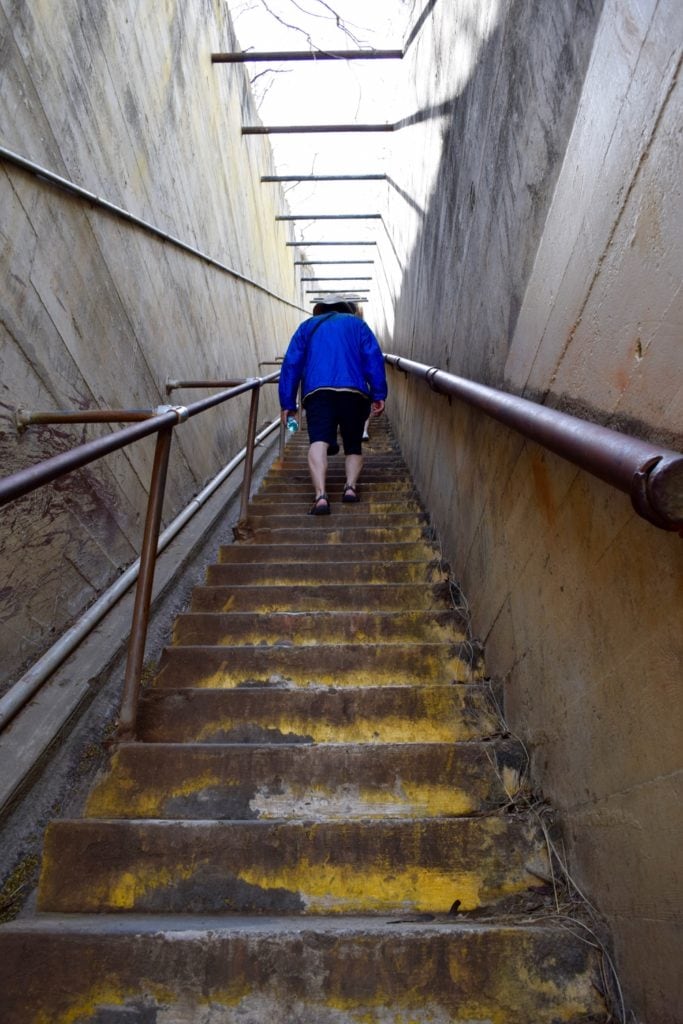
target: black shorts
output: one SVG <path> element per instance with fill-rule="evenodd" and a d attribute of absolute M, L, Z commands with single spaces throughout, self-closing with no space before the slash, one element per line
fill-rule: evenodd
<path fill-rule="evenodd" d="M 339 391 L 328 389 L 321 389 L 306 397 L 303 403 L 306 414 L 309 443 L 324 442 L 330 445 L 336 444 L 338 428 L 340 430 L 345 455 L 362 454 L 362 437 L 364 424 L 370 414 L 371 408 L 370 399 L 359 393 L 351 391 Z"/>

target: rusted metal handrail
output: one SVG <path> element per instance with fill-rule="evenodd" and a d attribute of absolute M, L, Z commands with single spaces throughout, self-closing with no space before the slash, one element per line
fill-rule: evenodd
<path fill-rule="evenodd" d="M 241 519 L 246 517 L 252 474 L 252 465 L 255 446 L 258 395 L 263 384 L 274 382 L 279 376 L 278 370 L 265 377 L 249 378 L 239 385 L 187 406 L 163 406 L 144 421 L 81 445 L 67 452 L 52 457 L 0 480 L 0 507 L 106 455 L 154 433 L 158 434 L 140 561 L 140 566 L 119 722 L 119 738 L 133 738 L 157 552 L 167 469 L 174 426 L 247 391 L 253 392 L 248 426 L 246 460 L 242 489 Z"/>
<path fill-rule="evenodd" d="M 435 391 L 456 397 L 482 410 L 490 416 L 629 495 L 637 514 L 660 529 L 683 532 L 683 454 L 505 392 L 451 374 L 434 367 L 391 354 L 385 354 L 385 362 L 397 369 L 422 379 Z"/>

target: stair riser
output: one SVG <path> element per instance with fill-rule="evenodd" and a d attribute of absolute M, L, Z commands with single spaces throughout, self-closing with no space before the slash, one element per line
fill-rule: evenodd
<path fill-rule="evenodd" d="M 366 510 L 356 510 L 349 515 L 350 506 L 344 504 L 341 508 L 340 516 L 334 523 L 336 527 L 346 529 L 360 529 L 377 528 L 393 531 L 398 528 L 411 528 L 419 531 L 418 536 L 422 536 L 427 528 L 426 518 L 420 521 L 422 525 L 416 526 L 416 516 L 412 514 L 395 513 L 387 514 L 368 514 Z M 279 506 L 266 515 L 249 513 L 248 524 L 254 531 L 269 530 L 298 530 L 306 533 L 308 540 L 312 529 L 329 530 L 331 523 L 322 516 L 308 516 L 311 503 L 305 503 L 296 515 L 279 515 Z M 303 521 L 304 508 L 307 519 Z M 332 516 L 338 510 L 333 509 Z"/>
<path fill-rule="evenodd" d="M 204 690 L 148 691 L 143 698 L 138 719 L 138 738 L 147 742 L 329 743 L 456 742 L 488 736 L 500 730 L 500 723 L 490 710 L 486 693 L 478 686 L 395 687 L 336 690 Z"/>
<path fill-rule="evenodd" d="M 57 821 L 48 827 L 38 900 L 40 911 L 68 913 L 116 912 L 342 914 L 447 913 L 457 899 L 462 911 L 495 904 L 497 900 L 539 884 L 539 878 L 549 875 L 544 843 L 535 831 L 510 816 L 483 818 L 328 823 L 84 821 Z"/>
<path fill-rule="evenodd" d="M 249 563 L 216 564 L 208 567 L 206 581 L 211 586 L 247 585 L 252 584 L 269 585 L 344 584 L 348 587 L 381 584 L 437 583 L 444 581 L 444 573 L 436 559 L 427 563 L 423 560 L 388 563 L 372 562 L 346 561 L 319 563 Z M 359 592 L 353 591 L 359 601 Z"/>
<path fill-rule="evenodd" d="M 416 517 L 424 517 L 424 512 L 417 501 L 410 497 L 386 495 L 371 495 L 367 494 L 357 503 L 341 503 L 340 495 L 332 496 L 332 506 L 336 513 L 352 519 L 366 515 L 389 515 L 414 512 Z M 300 514 L 309 510 L 312 502 L 312 489 L 307 492 L 292 496 L 282 495 L 257 495 L 252 498 L 249 505 L 249 515 L 276 514 Z"/>
<path fill-rule="evenodd" d="M 205 688 L 230 688 L 244 685 L 293 687 L 302 686 L 364 686 L 432 684 L 448 685 L 453 682 L 470 682 L 483 677 L 483 663 L 477 648 L 466 644 L 414 644 L 338 645 L 295 647 L 280 646 L 262 647 L 172 647 L 165 650 L 155 682 L 156 686 L 170 688 L 193 686 Z"/>
<path fill-rule="evenodd" d="M 127 818 L 245 820 L 291 819 L 342 820 L 369 818 L 447 817 L 485 811 L 505 805 L 517 791 L 525 760 L 521 745 L 414 744 L 386 746 L 249 745 L 189 747 L 178 745 L 124 745 L 115 753 L 110 772 L 97 784 L 87 803 L 87 818 Z"/>
<path fill-rule="evenodd" d="M 309 516 L 302 527 L 300 519 L 298 526 L 286 528 L 268 527 L 258 527 L 249 519 L 248 524 L 251 530 L 248 544 L 300 546 L 312 543 L 339 544 L 372 544 L 429 542 L 430 538 L 427 532 L 419 527 L 388 527 L 382 523 L 372 526 L 349 525 L 340 518 Z M 321 535 L 312 537 L 310 527 L 314 524 Z M 324 525 L 319 521 L 325 519 Z"/>
<path fill-rule="evenodd" d="M 251 611 L 268 613 L 296 609 L 300 612 L 316 612 L 354 610 L 358 608 L 359 600 L 355 588 L 331 584 L 326 586 L 224 587 L 197 587 L 193 590 L 191 608 L 192 612 L 234 612 Z M 428 585 L 412 584 L 405 586 L 397 584 L 367 586 L 363 592 L 363 605 L 369 614 L 378 611 L 437 611 L 452 607 L 449 588 L 446 584 Z M 452 611 L 461 628 L 466 627 L 466 615 Z"/>
<path fill-rule="evenodd" d="M 247 932 L 231 928 L 223 916 L 198 922 L 164 923 L 129 925 L 113 921 L 110 937 L 75 923 L 56 924 L 35 935 L 16 924 L 0 936 L 0 980 L 4 1024 L 69 1024 L 73 1021 L 175 1024 L 248 1024 L 270 1021 L 285 1024 L 449 1024 L 463 1021 L 499 1021 L 508 1024 L 569 1024 L 604 1017 L 605 1007 L 597 993 L 598 964 L 594 949 L 564 931 L 438 924 L 382 924 L 334 921 L 335 929 L 307 921 L 295 927 L 255 923 Z"/>
<path fill-rule="evenodd" d="M 329 543 L 323 543 L 319 537 L 315 542 L 304 544 L 275 545 L 243 543 L 220 547 L 219 562 L 223 564 L 251 562 L 295 563 L 299 564 L 303 562 L 318 563 L 346 561 L 372 562 L 431 561 L 436 557 L 436 551 L 431 545 L 420 543 L 384 543 L 374 544 L 341 543 L 334 540 L 334 532 L 332 529 Z"/>
<path fill-rule="evenodd" d="M 390 643 L 416 641 L 444 643 L 467 640 L 467 633 L 458 624 L 454 615 L 448 612 L 364 613 L 353 612 L 281 613 L 233 613 L 211 614 L 194 613 L 181 615 L 176 620 L 173 632 L 173 645 L 204 644 L 215 645 L 293 643 L 299 645 L 338 643 Z"/>

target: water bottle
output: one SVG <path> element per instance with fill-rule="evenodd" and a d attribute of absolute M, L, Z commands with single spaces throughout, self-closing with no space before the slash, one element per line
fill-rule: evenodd
<path fill-rule="evenodd" d="M 295 418 L 289 415 L 286 422 L 286 427 L 289 433 L 293 434 L 297 432 L 299 428 L 299 424 Z"/>

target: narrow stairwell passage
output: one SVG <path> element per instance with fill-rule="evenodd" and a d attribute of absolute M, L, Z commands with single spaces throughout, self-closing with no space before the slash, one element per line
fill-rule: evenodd
<path fill-rule="evenodd" d="M 250 506 L 251 539 L 224 547 L 176 628 L 140 710 L 138 742 L 119 745 L 107 774 L 95 784 L 84 819 L 54 821 L 46 839 L 37 915 L 0 929 L 0 979 L 6 1024 L 182 1024 L 267 1024 L 436 1024 L 492 1021 L 501 1024 L 605 1021 L 592 949 L 553 923 L 519 917 L 531 894 L 544 890 L 550 871 L 543 837 L 531 817 L 509 809 L 525 764 L 520 744 L 502 737 L 488 697 L 482 656 L 462 609 L 455 608 L 436 544 L 385 420 L 375 424 L 357 505 L 342 505 L 343 459 L 330 460 L 331 517 L 306 517 L 311 495 L 302 436 L 289 443 L 284 465 L 274 467 Z"/>

